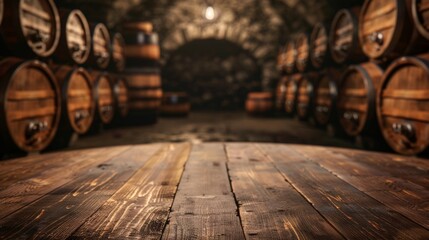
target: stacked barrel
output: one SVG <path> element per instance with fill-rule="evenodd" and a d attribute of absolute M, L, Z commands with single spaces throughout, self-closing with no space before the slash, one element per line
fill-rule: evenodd
<path fill-rule="evenodd" d="M 161 82 L 160 59 L 160 50 L 159 41 L 157 33 L 153 32 L 153 25 L 149 22 L 130 22 L 123 25 L 123 34 L 126 40 L 125 54 L 128 64 L 125 73 L 127 80 L 127 84 L 129 88 L 129 107 L 130 105 L 129 122 L 135 124 L 148 124 L 155 123 L 157 120 L 162 101 L 162 95 L 163 95 Z"/>
<path fill-rule="evenodd" d="M 386 142 L 394 151 L 402 154 L 413 155 L 426 153 L 429 149 L 429 1 L 417 0 L 366 0 L 362 6 L 340 10 L 328 25 L 320 23 L 314 26 L 311 32 L 298 33 L 281 48 L 278 59 L 278 65 L 282 75 L 277 86 L 282 86 L 282 91 L 276 90 L 276 104 L 278 111 L 303 120 L 313 120 L 317 126 L 337 129 L 351 138 L 363 140 L 364 145 L 381 146 Z"/>
<path fill-rule="evenodd" d="M 0 135 L 1 141 L 0 152 L 3 156 L 57 149 L 67 147 L 76 136 L 98 130 L 102 126 L 111 123 L 113 119 L 120 119 L 126 116 L 128 109 L 128 88 L 122 72 L 125 68 L 124 47 L 124 39 L 118 34 L 111 34 L 104 23 L 89 23 L 84 14 L 78 9 L 62 9 L 57 7 L 53 0 L 16 0 L 12 1 L 0 1 L 0 79 L 0 93 L 3 100 L 0 109 Z"/>

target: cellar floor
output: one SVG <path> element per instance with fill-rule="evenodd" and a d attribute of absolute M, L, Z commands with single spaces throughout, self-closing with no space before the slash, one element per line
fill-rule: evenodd
<path fill-rule="evenodd" d="M 429 239 L 429 162 L 421 159 L 356 150 L 298 145 L 251 143 L 156 143 L 152 144 L 121 146 L 69 151 L 0 162 L 0 239 L 93 239 L 97 238 L 130 239 Z"/>
<path fill-rule="evenodd" d="M 97 135 L 79 139 L 73 146 L 72 149 L 80 149 L 85 148 L 149 143 L 158 142 L 191 142 L 195 143 L 204 142 L 261 142 L 305 144 L 327 146 L 335 146 L 349 148 L 357 148 L 350 140 L 331 136 L 324 130 L 315 128 L 308 123 L 289 118 L 253 118 L 248 116 L 244 113 L 236 112 L 194 112 L 187 118 L 160 118 L 158 124 L 151 126 L 144 126 L 112 129 L 106 130 L 102 133 Z"/>

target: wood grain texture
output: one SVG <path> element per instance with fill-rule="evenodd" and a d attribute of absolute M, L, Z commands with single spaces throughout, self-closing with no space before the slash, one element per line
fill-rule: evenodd
<path fill-rule="evenodd" d="M 227 144 L 228 166 L 233 190 L 240 207 L 240 214 L 244 231 L 246 235 L 246 239 L 343 239 L 341 235 L 313 208 L 309 202 L 305 199 L 290 185 L 267 157 L 254 144 Z"/>
<path fill-rule="evenodd" d="M 227 158 L 222 144 L 206 144 L 202 145 L 194 145 L 193 149 L 183 175 L 174 203 L 169 223 L 166 228 L 163 239 L 244 239 L 243 233 L 237 213 L 237 208 L 230 185 L 226 165 Z"/>
<path fill-rule="evenodd" d="M 127 150 L 129 147 L 118 147 L 109 149 L 99 149 L 88 151 L 76 151 L 67 156 L 63 157 L 58 154 L 54 154 L 48 157 L 56 162 L 48 165 L 41 164 L 37 167 L 26 166 L 28 168 L 12 171 L 7 176 L 3 175 L 5 182 L 2 181 L 2 188 L 0 192 L 0 200 L 2 204 L 2 209 L 0 212 L 0 219 L 5 217 L 42 197 L 52 191 L 59 188 L 68 182 L 72 181 L 76 175 L 90 168 L 94 167 Z M 83 156 L 78 158 L 75 156 Z"/>
<path fill-rule="evenodd" d="M 136 146 L 117 156 L 101 164 L 92 167 L 79 175 L 72 181 L 53 191 L 41 198 L 0 221 L 0 235 L 5 239 L 18 239 L 37 238 L 41 239 L 46 238 L 63 239 L 67 237 L 77 229 L 89 217 L 111 197 L 159 148 L 159 145 L 146 145 L 144 146 Z"/>
<path fill-rule="evenodd" d="M 165 146 L 150 159 L 109 199 L 72 235 L 72 238 L 80 238 L 103 239 L 108 238 L 119 239 L 123 238 L 130 239 L 159 239 L 167 220 L 176 190 L 178 184 L 191 148 L 190 144 L 170 144 Z"/>
<path fill-rule="evenodd" d="M 423 170 L 404 165 L 399 162 L 390 161 L 386 162 L 388 160 L 377 154 L 373 157 L 364 155 L 357 152 L 354 155 L 338 152 L 321 148 L 312 148 L 311 151 L 300 149 L 296 150 L 311 160 L 316 161 L 322 166 L 353 186 L 387 206 L 429 230 L 429 210 L 427 206 L 429 199 L 429 190 L 407 179 L 408 176 L 425 175 L 429 175 L 428 171 Z M 401 174 L 395 171 L 384 170 L 387 169 L 396 169 L 402 168 Z M 371 160 L 385 166 L 381 167 L 374 164 L 368 164 Z"/>
<path fill-rule="evenodd" d="M 263 150 L 271 158 L 287 180 L 289 182 L 338 230 L 347 238 L 354 239 L 366 239 L 370 238 L 383 239 L 397 238 L 404 239 L 425 239 L 429 237 L 429 232 L 425 229 L 353 187 L 306 157 L 293 150 L 300 147 L 268 145 L 260 145 Z"/>

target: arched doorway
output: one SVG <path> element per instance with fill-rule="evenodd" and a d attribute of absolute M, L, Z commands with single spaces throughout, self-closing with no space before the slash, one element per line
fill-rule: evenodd
<path fill-rule="evenodd" d="M 163 83 L 165 91 L 184 91 L 189 93 L 193 109 L 202 110 L 236 110 L 243 109 L 244 103 L 248 92 L 260 89 L 261 85 L 261 81 L 262 69 L 255 57 L 250 53 L 235 43 L 226 40 L 210 39 L 200 39 L 189 42 L 172 52 L 164 67 L 163 74 Z"/>

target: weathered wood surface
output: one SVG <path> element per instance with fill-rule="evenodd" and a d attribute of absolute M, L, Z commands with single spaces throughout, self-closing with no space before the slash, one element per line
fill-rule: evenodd
<path fill-rule="evenodd" d="M 429 239 L 429 162 L 416 158 L 351 150 L 310 146 L 248 143 L 175 144 L 161 143 L 157 144 L 114 147 L 32 156 L 26 158 L 0 162 L 0 239 L 167 239 Z"/>

